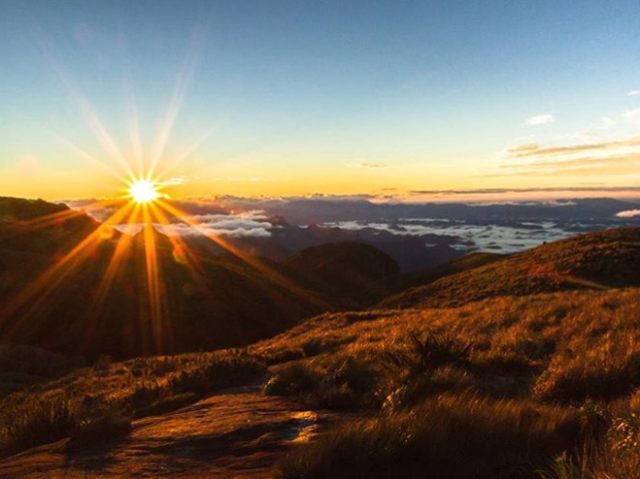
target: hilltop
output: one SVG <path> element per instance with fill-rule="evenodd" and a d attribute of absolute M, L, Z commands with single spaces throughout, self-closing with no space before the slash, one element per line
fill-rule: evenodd
<path fill-rule="evenodd" d="M 543 245 L 521 253 L 502 258 L 489 264 L 448 276 L 425 285 L 416 287 L 382 301 L 378 308 L 419 308 L 456 306 L 483 299 L 500 296 L 522 296 L 541 293 L 582 289 L 604 289 L 628 286 L 640 286 L 640 228 L 621 228 L 585 234 Z"/>

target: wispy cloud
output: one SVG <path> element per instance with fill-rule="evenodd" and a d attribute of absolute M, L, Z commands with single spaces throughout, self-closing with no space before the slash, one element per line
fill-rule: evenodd
<path fill-rule="evenodd" d="M 271 181 L 267 178 L 261 177 L 219 177 L 214 179 L 211 181 L 218 182 L 239 182 L 237 183 L 246 182 L 251 183 L 264 182 Z"/>
<path fill-rule="evenodd" d="M 487 195 L 511 193 L 543 193 L 566 192 L 608 192 L 612 193 L 621 192 L 640 192 L 640 187 L 636 186 L 603 187 L 595 186 L 568 186 L 566 187 L 557 187 L 521 188 L 486 188 L 463 190 L 417 190 L 409 192 L 409 194 L 416 195 Z"/>
<path fill-rule="evenodd" d="M 615 119 L 608 117 L 602 117 L 601 120 L 601 127 L 605 129 L 609 129 L 612 128 L 617 125 L 617 121 Z"/>
<path fill-rule="evenodd" d="M 626 121 L 639 125 L 640 125 L 640 109 L 636 109 L 632 110 L 629 110 L 625 112 L 623 116 Z"/>
<path fill-rule="evenodd" d="M 171 186 L 180 185 L 184 184 L 188 182 L 188 178 L 184 176 L 178 176 L 180 177 L 175 177 L 159 182 L 160 185 L 167 186 Z"/>
<path fill-rule="evenodd" d="M 534 116 L 528 119 L 522 123 L 522 126 L 537 126 L 551 123 L 555 121 L 555 118 L 553 114 L 548 113 L 546 114 L 542 114 Z"/>
<path fill-rule="evenodd" d="M 634 90 L 627 93 L 627 96 L 634 97 L 640 97 L 640 90 Z"/>
<path fill-rule="evenodd" d="M 347 163 L 345 166 L 348 168 L 385 168 L 390 165 L 386 165 L 383 163 L 368 163 L 364 161 L 356 163 Z"/>
<path fill-rule="evenodd" d="M 350 168 L 384 168 L 388 166 L 389 165 L 384 164 L 374 163 L 360 162 L 356 162 L 358 163 L 349 163 L 344 166 L 346 166 Z"/>
<path fill-rule="evenodd" d="M 577 168 L 605 165 L 609 165 L 627 163 L 635 163 L 640 162 L 640 153 L 635 154 L 621 155 L 602 157 L 586 156 L 569 159 L 563 159 L 552 161 L 541 161 L 525 164 L 519 164 L 505 165 L 501 168 L 512 169 L 538 169 L 579 167 Z"/>
<path fill-rule="evenodd" d="M 515 146 L 506 150 L 509 156 L 519 158 L 547 156 L 564 155 L 592 151 L 601 151 L 612 150 L 622 148 L 640 147 L 640 136 L 635 136 L 625 140 L 621 140 L 606 142 L 591 143 L 567 146 L 545 147 L 535 143 L 529 143 Z"/>

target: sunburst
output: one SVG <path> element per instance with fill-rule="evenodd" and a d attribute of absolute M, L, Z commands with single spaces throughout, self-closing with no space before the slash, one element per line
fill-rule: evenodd
<path fill-rule="evenodd" d="M 160 185 L 152 180 L 148 179 L 139 179 L 132 182 L 128 189 L 128 197 L 137 203 L 142 204 L 148 204 L 162 197 L 163 196 L 160 190 Z"/>
<path fill-rule="evenodd" d="M 128 109 L 132 117 L 127 119 L 131 126 L 132 155 L 127 155 L 92 109 L 88 101 L 76 91 L 74 95 L 85 118 L 110 161 L 106 162 L 82 149 L 70 141 L 60 138 L 80 157 L 122 182 L 124 191 L 118 199 L 95 202 L 116 210 L 98 228 L 70 249 L 61 253 L 59 258 L 26 288 L 5 304 L 0 306 L 0 324 L 12 317 L 20 316 L 12 331 L 22 324 L 28 324 L 28 318 L 46 309 L 48 300 L 54 298 L 59 287 L 70 280 L 73 272 L 89 261 L 102 243 L 115 241 L 116 245 L 93 298 L 92 313 L 97 317 L 111 289 L 118 269 L 126 259 L 132 236 L 125 234 L 113 236 L 114 227 L 130 232 L 127 226 L 144 225 L 142 236 L 145 253 L 148 314 L 154 330 L 154 349 L 159 352 L 172 340 L 167 336 L 172 328 L 167 324 L 169 316 L 164 303 L 168 289 L 159 270 L 155 225 L 169 229 L 175 220 L 192 228 L 253 268 L 290 290 L 297 291 L 297 285 L 262 261 L 239 250 L 225 239 L 213 234 L 192 215 L 184 211 L 171 201 L 165 189 L 172 182 L 167 178 L 170 171 L 196 151 L 213 130 L 209 131 L 168 161 L 165 157 L 165 151 L 186 86 L 184 79 L 179 84 L 165 116 L 160 122 L 161 127 L 149 158 L 144 158 L 135 106 Z M 197 256 L 179 236 L 168 235 L 174 249 L 173 259 L 187 269 L 196 284 L 203 284 L 202 269 Z M 77 210 L 39 218 L 32 228 L 40 228 L 82 215 Z"/>

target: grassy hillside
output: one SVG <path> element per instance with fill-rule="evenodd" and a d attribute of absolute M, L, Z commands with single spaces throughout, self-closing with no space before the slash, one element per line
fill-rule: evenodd
<path fill-rule="evenodd" d="M 72 372 L 54 380 L 34 385 L 27 390 L 0 397 L 0 457 L 4 457 L 37 445 L 55 441 L 70 436 L 81 441 L 105 440 L 113 436 L 125 435 L 129 432 L 131 419 L 158 414 L 183 407 L 218 389 L 243 384 L 264 372 L 264 364 L 237 349 L 210 353 L 187 354 L 167 357 L 141 358 L 114 364 L 104 358 L 89 367 L 77 368 Z M 46 364 L 39 363 L 43 369 Z"/>
<path fill-rule="evenodd" d="M 640 228 L 622 228 L 582 235 L 544 245 L 484 266 L 465 271 L 407 291 L 382 301 L 378 306 L 384 309 L 420 307 L 445 307 L 465 304 L 469 302 L 497 296 L 521 296 L 549 292 L 582 289 L 606 289 L 611 287 L 640 286 Z"/>
<path fill-rule="evenodd" d="M 456 308 L 333 314 L 318 317 L 249 349 L 251 353 L 276 366 L 278 373 L 264 386 L 268 394 L 294 395 L 313 406 L 346 409 L 369 409 L 374 416 L 350 423 L 318 443 L 301 449 L 281 465 L 281 478 L 351 477 L 363 470 L 371 478 L 418 477 L 427 469 L 439 477 L 467 479 L 473 470 L 478 478 L 513 477 L 540 477 L 535 471 L 546 470 L 553 477 L 552 467 L 570 469 L 579 461 L 593 469 L 593 476 L 568 475 L 557 478 L 638 478 L 623 472 L 640 463 L 640 453 L 630 445 L 640 441 L 640 430 L 636 418 L 640 411 L 640 345 L 638 334 L 640 289 L 568 292 L 517 298 L 495 298 Z M 593 451 L 581 458 L 586 443 Z"/>
<path fill-rule="evenodd" d="M 159 413 L 189 403 L 217 387 L 245 381 L 259 373 L 267 362 L 275 372 L 263 387 L 266 394 L 295 396 L 312 407 L 359 411 L 356 417 L 315 443 L 301 447 L 279 465 L 280 478 L 359 478 L 421 477 L 427 469 L 440 478 L 539 478 L 542 470 L 554 479 L 633 479 L 640 457 L 633 445 L 640 439 L 636 418 L 640 411 L 640 345 L 637 320 L 640 316 L 640 290 L 634 288 L 611 291 L 577 291 L 518 298 L 496 298 L 454 308 L 326 314 L 307 321 L 274 338 L 260 342 L 244 351 L 131 360 L 123 363 L 98 362 L 93 366 L 0 399 L 0 437 L 5 454 L 82 431 L 89 416 L 89 434 L 125 417 Z M 560 475 L 581 461 L 594 475 Z"/>

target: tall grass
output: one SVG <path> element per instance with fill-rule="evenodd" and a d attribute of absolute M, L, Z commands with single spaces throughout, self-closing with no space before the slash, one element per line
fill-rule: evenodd
<path fill-rule="evenodd" d="M 211 353 L 133 360 L 122 363 L 108 364 L 103 361 L 94 368 L 79 370 L 71 375 L 24 392 L 16 393 L 2 399 L 0 413 L 0 456 L 7 456 L 34 446 L 58 440 L 73 435 L 79 438 L 85 438 L 96 434 L 106 436 L 115 431 L 127 431 L 126 418 L 136 417 L 168 411 L 173 408 L 181 407 L 216 389 L 242 384 L 264 370 L 264 364 L 242 351 L 231 350 Z"/>
<path fill-rule="evenodd" d="M 538 405 L 525 401 L 494 401 L 471 394 L 459 394 L 432 398 L 410 410 L 383 415 L 350 423 L 315 443 L 296 451 L 285 459 L 280 466 L 279 479 L 362 478 L 379 479 L 436 477 L 442 479 L 494 479 L 498 477 L 536 478 L 536 470 L 555 454 L 576 447 L 580 436 L 581 420 L 577 414 L 567 409 Z"/>

